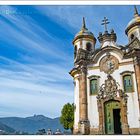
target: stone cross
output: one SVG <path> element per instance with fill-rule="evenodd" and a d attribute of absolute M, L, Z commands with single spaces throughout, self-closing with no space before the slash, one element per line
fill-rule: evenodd
<path fill-rule="evenodd" d="M 107 24 L 111 23 L 107 21 L 109 20 L 105 17 L 104 18 L 102 21 L 104 23 L 100 24 L 105 26 L 105 31 L 107 31 Z"/>

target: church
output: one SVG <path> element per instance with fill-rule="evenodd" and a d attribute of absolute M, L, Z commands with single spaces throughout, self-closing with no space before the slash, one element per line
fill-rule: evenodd
<path fill-rule="evenodd" d="M 107 29 L 108 19 L 104 18 L 102 23 L 105 27 L 105 31 L 99 35 L 96 39 L 93 33 L 88 30 L 86 26 L 85 20 L 83 17 L 83 24 L 81 29 L 76 35 L 73 40 L 74 52 L 74 66 L 70 73 L 73 78 L 74 84 L 74 127 L 73 125 L 74 134 L 88 135 L 103 134 L 140 134 L 140 16 L 138 12 L 136 5 L 134 8 L 134 15 L 124 30 L 126 34 L 129 42 L 125 45 L 118 45 L 117 40 L 117 36 L 114 30 L 108 31 Z M 95 49 L 96 41 L 97 39 L 100 43 L 100 47 Z"/>

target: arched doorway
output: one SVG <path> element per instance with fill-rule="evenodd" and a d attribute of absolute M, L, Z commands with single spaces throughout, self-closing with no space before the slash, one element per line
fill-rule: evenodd
<path fill-rule="evenodd" d="M 110 101 L 104 103 L 104 107 L 105 123 L 105 134 L 122 134 L 121 121 L 121 109 L 120 102 L 114 100 L 110 100 Z"/>
<path fill-rule="evenodd" d="M 118 85 L 115 79 L 110 75 L 108 75 L 106 81 L 105 79 L 105 83 L 100 87 L 100 91 L 97 96 L 97 101 L 99 116 L 99 134 L 129 134 L 129 129 L 127 117 L 127 98 L 128 96 L 122 90 L 118 88 Z"/>

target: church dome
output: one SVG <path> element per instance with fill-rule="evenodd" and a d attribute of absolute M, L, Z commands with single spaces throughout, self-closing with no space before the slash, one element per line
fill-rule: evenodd
<path fill-rule="evenodd" d="M 129 30 L 135 26 L 140 25 L 140 15 L 139 15 L 137 10 L 135 6 L 135 11 L 133 19 L 129 22 L 127 26 L 125 31 L 126 33 L 127 34 Z"/>
<path fill-rule="evenodd" d="M 81 30 L 76 34 L 74 38 L 73 43 L 78 39 L 83 38 L 89 38 L 95 40 L 96 40 L 93 33 L 87 29 L 85 24 L 85 20 L 83 17 L 83 24 Z"/>
<path fill-rule="evenodd" d="M 93 36 L 94 37 L 93 33 L 89 31 L 88 30 L 87 28 L 83 28 L 76 34 L 75 38 L 81 36 L 85 36 L 83 35 L 87 36 L 85 35 Z"/>
<path fill-rule="evenodd" d="M 139 15 L 135 17 L 128 23 L 127 28 L 137 23 L 140 23 L 140 16 Z"/>

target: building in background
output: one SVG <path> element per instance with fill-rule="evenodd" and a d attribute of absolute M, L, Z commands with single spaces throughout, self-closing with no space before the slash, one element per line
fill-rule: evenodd
<path fill-rule="evenodd" d="M 108 31 L 107 29 L 108 19 L 104 18 L 103 23 L 102 23 L 105 27 L 104 33 L 99 33 L 98 39 L 100 43 L 100 47 L 97 49 L 95 49 L 96 39 L 92 32 L 87 29 L 84 18 L 82 27 L 79 33 L 75 37 L 73 41 L 74 49 L 74 67 L 70 73 L 74 80 L 74 99 L 75 107 L 74 130 L 74 134 L 140 134 L 140 17 L 138 13 L 136 6 L 134 9 L 134 15 L 133 19 L 129 22 L 125 30 L 125 32 L 128 38 L 128 44 L 124 46 L 117 44 L 117 36 L 114 30 Z"/>

